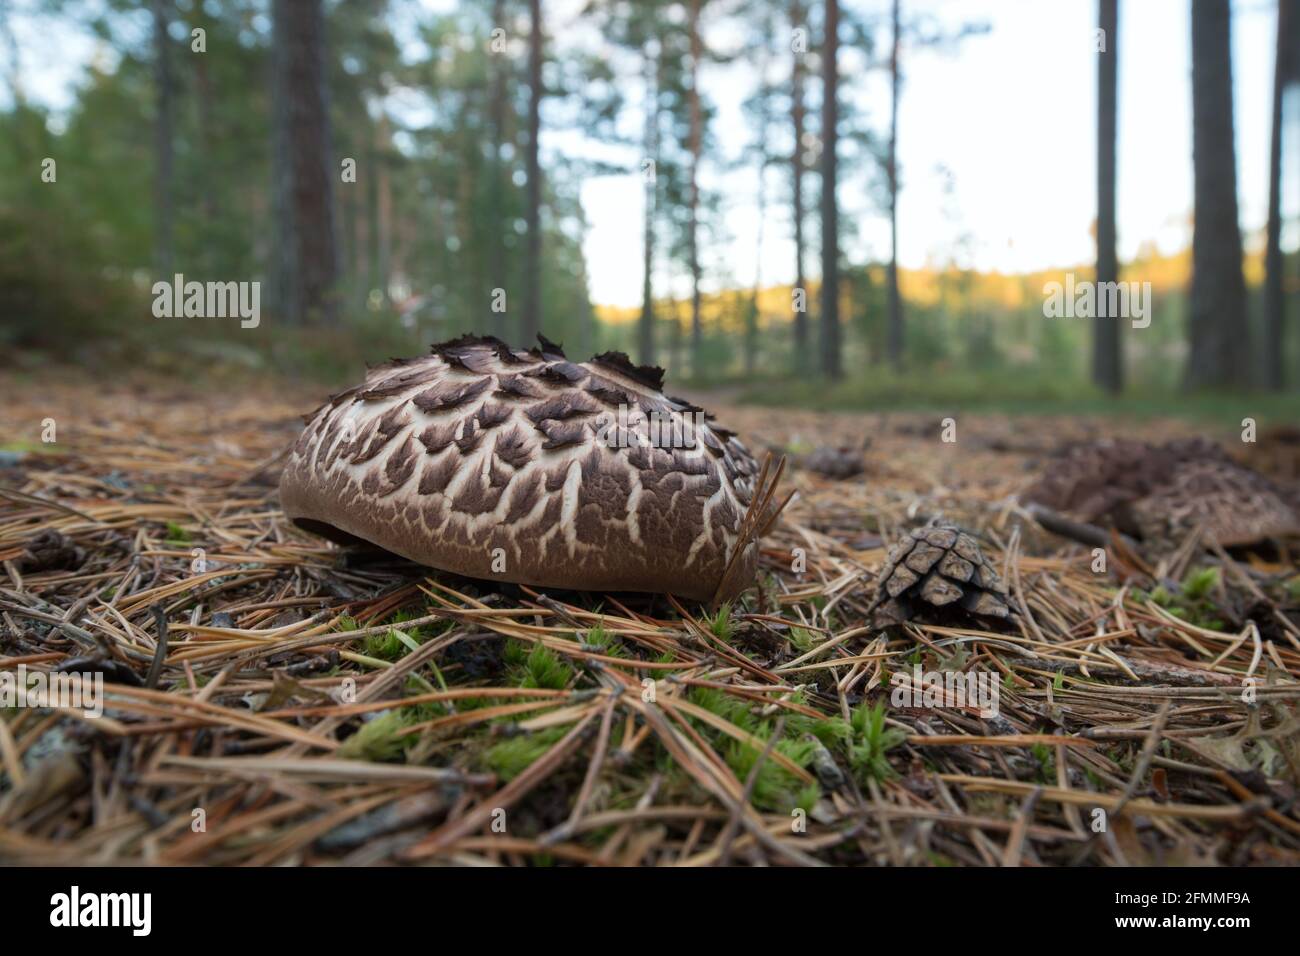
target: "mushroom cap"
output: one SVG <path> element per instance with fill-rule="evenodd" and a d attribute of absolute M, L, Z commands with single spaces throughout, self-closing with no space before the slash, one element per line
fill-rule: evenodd
<path fill-rule="evenodd" d="M 634 366 L 622 353 L 606 353 L 581 364 L 568 361 L 559 347 L 539 336 L 542 346 L 522 353 L 491 337 L 466 336 L 433 347 L 432 354 L 370 368 L 363 383 L 334 395 L 306 418 L 307 425 L 291 450 L 279 487 L 285 515 L 306 529 L 348 544 L 358 539 L 425 565 L 462 575 L 546 587 L 584 590 L 666 592 L 700 600 L 731 599 L 753 580 L 757 564 L 758 540 L 740 541 L 742 520 L 754 499 L 758 468 L 736 436 L 710 422 L 701 408 L 662 394 L 662 369 Z"/>
<path fill-rule="evenodd" d="M 1155 445 L 1129 440 L 1103 441 L 1073 446 L 1046 468 L 1038 481 L 1025 492 L 1026 499 L 1078 515 L 1085 521 L 1106 523 L 1135 534 L 1161 551 L 1174 549 L 1199 526 L 1207 538 L 1225 547 L 1251 544 L 1271 537 L 1300 535 L 1300 503 L 1288 491 L 1257 472 L 1230 459 L 1218 445 L 1200 438 Z"/>
<path fill-rule="evenodd" d="M 1245 546 L 1273 537 L 1300 535 L 1300 514 L 1280 489 L 1263 476 L 1234 462 L 1208 459 L 1178 463 L 1162 486 L 1132 505 L 1132 512 L 1144 540 L 1165 543 L 1167 548 L 1175 546 L 1199 526 L 1206 539 L 1225 547 Z"/>

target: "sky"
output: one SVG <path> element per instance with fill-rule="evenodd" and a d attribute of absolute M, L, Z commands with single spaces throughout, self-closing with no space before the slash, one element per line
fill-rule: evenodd
<path fill-rule="evenodd" d="M 966 39 L 953 53 L 903 47 L 899 123 L 899 260 L 906 269 L 955 261 L 976 269 L 1018 272 L 1088 263 L 1095 256 L 1091 228 L 1095 216 L 1096 0 L 903 0 L 904 18 L 927 16 L 949 30 L 971 20 L 988 24 L 988 33 Z M 1119 31 L 1118 237 L 1121 260 L 1130 258 L 1146 243 L 1168 254 L 1189 244 L 1192 198 L 1189 0 L 1121 0 Z M 757 171 L 710 161 L 701 170 L 702 185 L 721 195 L 720 225 L 704 244 L 705 290 L 754 282 L 757 268 L 764 285 L 791 283 L 795 273 L 787 171 L 769 170 L 761 255 Z M 1234 0 L 1232 28 L 1235 126 L 1241 223 L 1249 244 L 1265 224 L 1275 15 L 1274 0 Z M 580 191 L 588 228 L 584 244 L 592 300 L 603 305 L 631 306 L 640 302 L 642 189 L 639 172 L 588 179 Z M 11 20 L 20 51 L 22 84 L 28 96 L 58 109 L 66 107 L 87 62 L 107 53 L 82 32 L 48 29 L 43 20 L 18 16 Z M 702 67 L 701 88 L 717 110 L 715 136 L 724 158 L 735 161 L 755 134 L 740 110 L 758 75 L 751 59 Z M 883 210 L 866 195 L 867 176 L 847 168 L 839 194 L 841 214 L 856 234 L 844 250 L 847 261 L 881 260 L 888 252 L 888 224 Z M 851 51 L 841 57 L 841 94 L 880 136 L 888 129 L 888 76 L 865 70 Z M 639 170 L 637 151 L 593 143 L 579 131 L 543 128 L 544 168 L 573 156 L 600 156 Z M 580 13 L 584 0 L 544 0 L 548 34 L 556 46 L 600 44 L 601 39 Z M 718 13 L 734 4 L 726 0 L 705 7 L 704 36 L 709 47 L 732 50 L 742 41 L 742 26 Z M 1287 169 L 1283 195 L 1288 249 L 1299 244 L 1300 164 Z M 624 133 L 640 138 L 641 83 L 629 72 Z M 655 274 L 656 294 L 685 295 L 689 280 L 678 266 L 664 266 Z M 841 0 L 843 6 L 867 17 L 885 17 L 890 0 Z M 455 0 L 420 0 L 430 12 L 446 12 Z M 816 173 L 805 180 L 810 205 L 816 204 Z M 820 226 L 811 208 L 805 231 L 815 239 Z M 818 273 L 815 248 L 805 260 L 809 275 Z M 1300 96 L 1288 102 L 1289 115 L 1300 115 Z M 1288 142 L 1289 156 L 1300 155 L 1300 143 Z M 774 63 L 774 77 L 789 68 Z"/>
<path fill-rule="evenodd" d="M 983 270 L 1018 272 L 1086 263 L 1094 259 L 1096 112 L 1095 0 L 904 0 L 904 14 L 928 13 L 950 28 L 976 18 L 988 24 L 988 33 L 965 40 L 954 55 L 903 48 L 904 83 L 899 106 L 899 261 L 905 269 L 956 261 Z M 1118 236 L 1120 259 L 1129 259 L 1147 242 L 1168 254 L 1190 244 L 1192 197 L 1189 0 L 1121 0 L 1119 29 Z M 1272 0 L 1235 0 L 1232 32 L 1238 185 L 1241 225 L 1248 235 L 1263 228 L 1266 212 L 1275 15 Z M 585 248 L 594 302 L 627 306 L 639 303 L 641 268 L 634 254 L 642 202 L 636 177 L 588 182 L 582 194 L 590 225 Z M 757 173 L 708 170 L 703 181 L 724 191 L 728 241 L 710 249 L 713 277 L 726 270 L 742 282 L 752 282 L 758 258 Z M 792 226 L 785 200 L 788 186 L 769 173 L 770 203 L 761 266 L 764 285 L 794 281 Z M 838 192 L 843 216 L 853 218 L 861 239 L 844 250 L 850 262 L 887 256 L 889 235 L 884 211 L 872 205 L 858 176 Z M 742 142 L 749 133 L 739 108 L 753 83 L 753 69 L 746 63 L 700 82 L 718 104 L 721 141 Z M 842 96 L 865 110 L 871 127 L 885 134 L 889 108 L 887 76 L 843 74 Z M 1283 206 L 1295 219 L 1300 169 L 1290 169 Z M 844 5 L 868 14 L 884 14 L 886 0 L 845 0 Z M 679 296 L 689 287 L 685 275 L 660 275 Z M 1284 244 L 1293 249 L 1298 239 L 1291 224 Z M 714 24 L 713 41 L 725 42 L 722 25 Z M 816 236 L 819 222 L 811 215 L 806 229 Z"/>

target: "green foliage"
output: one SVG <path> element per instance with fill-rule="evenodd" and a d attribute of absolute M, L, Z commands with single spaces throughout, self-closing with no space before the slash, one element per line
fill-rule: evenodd
<path fill-rule="evenodd" d="M 1188 571 L 1177 593 L 1173 593 L 1163 585 L 1158 585 L 1149 594 L 1140 590 L 1133 592 L 1139 600 L 1148 599 L 1178 617 L 1196 626 L 1209 630 L 1223 630 L 1226 625 L 1212 596 L 1220 581 L 1219 569 L 1212 567 Z"/>
<path fill-rule="evenodd" d="M 363 640 L 363 653 L 370 657 L 386 661 L 396 661 L 406 654 L 409 649 L 399 638 L 393 629 L 384 632 L 367 635 Z"/>
<path fill-rule="evenodd" d="M 447 12 L 422 12 L 414 24 L 394 25 L 387 1 L 330 5 L 327 83 L 332 112 L 333 169 L 344 156 L 357 161 L 357 181 L 335 183 L 341 321 L 333 328 L 289 329 L 275 321 L 272 277 L 277 235 L 275 205 L 271 200 L 274 112 L 270 96 L 271 20 L 264 5 L 232 2 L 170 4 L 173 174 L 170 195 L 172 238 L 166 272 L 201 281 L 262 281 L 263 322 L 254 332 L 209 319 L 159 320 L 150 311 L 161 262 L 155 260 L 155 51 L 150 20 L 133 5 L 114 2 L 87 11 L 85 24 L 111 56 L 94 60 L 79 79 L 71 107 L 57 118 L 31 106 L 0 111 L 0 349 L 42 350 L 100 365 L 108 358 L 177 371 L 177 362 L 278 369 L 332 379 L 355 376 L 361 363 L 424 350 L 430 340 L 470 331 L 497 331 L 513 338 L 524 294 L 526 91 L 523 58 L 490 54 L 491 4 L 461 4 Z M 580 347 L 596 346 L 581 245 L 584 225 L 577 197 L 587 167 L 578 160 L 547 169 L 543 182 L 541 311 L 549 337 Z M 394 88 L 410 89 L 425 99 L 413 109 L 389 109 Z M 191 56 L 187 39 L 195 26 L 206 30 L 209 54 Z M 508 34 L 527 24 L 524 8 L 506 4 Z M 509 296 L 507 312 L 490 312 L 489 291 L 499 286 Z M 68 29 L 63 13 L 40 11 L 25 16 Z M 42 158 L 57 158 L 57 182 L 40 181 Z M 563 103 L 567 91 L 548 82 L 548 103 Z M 582 64 L 594 76 L 613 76 L 607 63 Z"/>
<path fill-rule="evenodd" d="M 342 743 L 336 752 L 339 759 L 352 759 L 376 762 L 387 762 L 397 760 L 416 739 L 415 735 L 402 735 L 401 731 L 417 721 L 418 715 L 409 708 L 398 708 L 381 714 L 363 723 L 359 729 Z"/>
<path fill-rule="evenodd" d="M 583 634 L 584 642 L 588 647 L 605 656 L 625 658 L 630 656 L 616 635 L 606 631 L 601 625 L 596 625 Z"/>
<path fill-rule="evenodd" d="M 759 768 L 752 792 L 752 802 L 757 808 L 785 812 L 798 807 L 809 809 L 818 801 L 820 793 L 816 783 L 805 784 L 769 754 Z M 722 751 L 723 758 L 740 781 L 747 781 L 761 752 L 758 748 L 730 739 Z M 786 738 L 777 741 L 773 749 L 802 768 L 810 765 L 815 745 L 810 741 Z M 761 736 L 765 743 L 769 736 Z"/>
<path fill-rule="evenodd" d="M 872 779 L 879 784 L 895 774 L 886 757 L 889 751 L 903 742 L 907 735 L 903 730 L 886 726 L 886 710 L 882 701 L 870 707 L 864 701 L 852 712 L 850 726 L 851 737 L 848 744 L 849 763 L 855 774 L 863 784 Z"/>
<path fill-rule="evenodd" d="M 187 544 L 191 542 L 191 536 L 182 526 L 173 521 L 167 521 L 166 526 L 167 532 L 166 543 Z"/>
<path fill-rule="evenodd" d="M 1040 781 L 1044 783 L 1050 783 L 1055 780 L 1055 759 L 1052 748 L 1042 743 L 1035 743 L 1031 748 L 1032 755 L 1039 765 L 1039 773 Z"/>
<path fill-rule="evenodd" d="M 688 699 L 694 704 L 751 733 L 760 728 L 761 722 L 752 712 L 750 703 L 716 688 L 694 687 L 688 693 Z"/>
<path fill-rule="evenodd" d="M 513 669 L 522 668 L 526 663 L 532 647 L 531 643 L 508 638 L 502 652 L 503 663 L 509 668 Z"/>
<path fill-rule="evenodd" d="M 709 629 L 714 636 L 725 642 L 730 641 L 732 634 L 732 621 L 731 617 L 732 609 L 730 603 L 723 603 L 708 622 Z"/>
<path fill-rule="evenodd" d="M 806 653 L 819 643 L 819 638 L 816 633 L 807 629 L 798 627 L 791 627 L 789 633 L 789 641 L 800 654 Z"/>
<path fill-rule="evenodd" d="M 518 651 L 510 652 L 508 644 L 506 659 L 510 666 L 512 679 L 516 686 L 529 688 L 565 689 L 575 677 L 575 670 L 553 651 L 540 643 L 535 643 L 520 664 Z"/>
<path fill-rule="evenodd" d="M 481 756 L 484 765 L 506 782 L 517 776 L 546 754 L 568 731 L 568 727 L 555 727 L 531 733 L 520 733 L 508 736 L 486 749 Z"/>
<path fill-rule="evenodd" d="M 395 661 L 415 650 L 434 635 L 444 632 L 452 626 L 451 621 L 440 621 L 415 627 L 403 627 L 406 622 L 426 616 L 422 611 L 404 610 L 396 613 L 388 622 L 391 626 L 388 631 L 368 635 L 364 638 L 362 652 L 367 656 L 386 661 Z M 343 618 L 348 623 L 345 627 L 341 621 L 339 630 L 356 630 L 358 625 L 350 618 Z"/>
<path fill-rule="evenodd" d="M 1192 601 L 1199 601 L 1207 599 L 1211 591 L 1218 587 L 1220 579 L 1219 569 L 1214 567 L 1208 567 L 1202 569 L 1189 571 L 1182 584 L 1182 593 L 1184 597 Z"/>
<path fill-rule="evenodd" d="M 689 700 L 763 742 L 758 748 L 738 740 L 697 719 L 691 723 L 710 741 L 739 780 L 745 782 L 775 729 L 775 720 L 758 716 L 752 703 L 715 688 L 692 688 L 688 695 Z M 762 809 L 785 812 L 797 807 L 810 808 L 820 797 L 816 785 L 808 785 L 769 755 L 759 768 L 753 791 L 753 804 Z M 772 749 L 790 759 L 795 765 L 805 768 L 810 764 L 815 748 L 813 742 L 802 738 L 809 727 L 809 718 L 787 714 L 783 735 Z"/>
<path fill-rule="evenodd" d="M 253 0 L 171 3 L 171 129 L 158 129 L 154 39 L 148 13 L 122 0 L 70 9 L 61 1 L 17 5 L 18 40 L 37 32 L 81 30 L 103 54 L 81 63 L 66 109 L 8 99 L 0 115 L 0 345 L 37 361 L 50 353 L 102 366 L 107 359 L 174 372 L 235 366 L 335 379 L 354 376 L 361 361 L 420 351 L 432 340 L 471 330 L 518 338 L 526 280 L 528 58 L 490 52 L 490 31 L 501 27 L 514 43 L 528 31 L 526 4 L 459 1 L 413 7 L 384 0 L 327 4 L 326 76 L 334 163 L 355 160 L 357 181 L 334 183 L 334 218 L 338 237 L 340 321 L 333 328 L 287 329 L 275 321 L 271 279 L 280 223 L 269 185 L 275 172 L 271 9 Z M 1290 420 L 1296 394 L 1232 396 L 1180 394 L 1175 347 L 1184 337 L 1183 262 L 1143 251 L 1124 266 L 1126 279 L 1158 275 L 1151 324 L 1128 348 L 1130 393 L 1118 401 L 1086 385 L 1089 323 L 1043 320 L 1043 275 L 978 273 L 967 265 L 977 234 L 953 225 L 935 266 L 907 277 L 905 369 L 882 369 L 887 309 L 883 262 L 844 262 L 845 366 L 876 368 L 832 386 L 808 376 L 771 383 L 760 376 L 788 376 L 793 348 L 787 289 L 752 290 L 716 250 L 749 237 L 728 237 L 723 212 L 745 186 L 715 186 L 741 163 L 789 175 L 789 86 L 769 70 L 790 53 L 779 29 L 789 12 L 779 4 L 706 4 L 705 59 L 746 61 L 763 81 L 745 87 L 744 135 L 721 141 L 713 86 L 693 81 L 689 19 L 682 3 L 593 1 L 582 6 L 583 30 L 547 29 L 545 125 L 564 137 L 576 130 L 600 144 L 623 144 L 640 130 L 643 71 L 655 77 L 657 275 L 686 274 L 693 246 L 702 250 L 706 283 L 723 289 L 705 297 L 699 368 L 687 366 L 689 302 L 658 299 L 658 348 L 677 379 L 742 381 L 756 402 L 842 408 L 1035 409 Z M 632 163 L 586 158 L 606 150 L 578 147 L 542 157 L 540 310 L 548 334 L 578 352 L 633 345 L 634 324 L 596 323 L 588 292 L 581 190 L 599 176 L 635 173 Z M 266 321 L 253 333 L 208 320 L 159 321 L 150 314 L 151 287 L 164 271 L 202 280 L 263 282 Z M 883 209 L 877 118 L 854 96 L 842 95 L 838 128 L 842 175 Z M 155 133 L 172 144 L 171 241 L 166 260 L 156 255 Z M 877 57 L 875 24 L 845 6 L 841 32 L 854 57 Z M 810 62 L 807 133 L 817 136 L 816 66 Z M 691 177 L 696 97 L 705 175 Z M 840 217 L 845 249 L 867 217 L 849 213 Z M 192 56 L 186 44 L 193 28 L 204 29 L 210 53 Z M 814 232 L 815 176 L 807 184 L 806 231 Z M 45 157 L 58 158 L 57 183 L 42 182 L 39 172 Z M 763 202 L 784 208 L 784 191 L 767 188 Z M 507 310 L 493 312 L 489 299 L 500 288 Z M 734 34 L 720 50 L 716 23 Z M 1290 251 L 1283 270 L 1292 275 L 1298 254 Z M 819 5 L 807 9 L 815 37 Z M 1294 336 L 1285 363 L 1295 365 Z"/>
<path fill-rule="evenodd" d="M 1285 584 L 1285 590 L 1289 601 L 1294 604 L 1300 603 L 1300 574 L 1288 580 Z"/>

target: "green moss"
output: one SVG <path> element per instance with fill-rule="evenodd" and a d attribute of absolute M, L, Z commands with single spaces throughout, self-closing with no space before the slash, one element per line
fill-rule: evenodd
<path fill-rule="evenodd" d="M 341 744 L 336 753 L 339 758 L 380 762 L 394 761 L 402 756 L 406 748 L 415 742 L 415 735 L 402 735 L 401 731 L 417 721 L 413 708 L 400 708 L 382 714 L 362 724 L 358 730 Z"/>
<path fill-rule="evenodd" d="M 1300 574 L 1286 581 L 1284 587 L 1289 600 L 1293 604 L 1300 603 Z"/>
<path fill-rule="evenodd" d="M 402 627 L 408 621 L 417 619 L 423 615 L 410 611 L 402 611 L 394 615 L 388 623 L 393 626 L 386 632 L 367 635 L 363 640 L 362 654 L 384 661 L 396 661 L 410 652 L 418 649 L 421 644 L 450 627 L 450 622 L 437 622 L 435 626 Z M 349 618 L 344 618 L 350 625 L 345 627 L 340 621 L 340 630 L 356 630 L 358 625 Z"/>
<path fill-rule="evenodd" d="M 409 649 L 391 628 L 386 632 L 367 635 L 363 640 L 362 653 L 369 657 L 391 662 L 400 659 Z"/>
<path fill-rule="evenodd" d="M 708 620 L 708 626 L 714 636 L 725 642 L 730 641 L 733 629 L 732 610 L 730 603 L 723 603 L 712 618 Z"/>
<path fill-rule="evenodd" d="M 898 728 L 888 727 L 886 723 L 886 709 L 881 701 L 870 707 L 864 702 L 852 712 L 849 730 L 851 735 L 848 747 L 849 763 L 854 773 L 863 784 L 872 779 L 879 784 L 895 774 L 887 759 L 888 752 L 906 739 L 906 733 Z"/>
<path fill-rule="evenodd" d="M 1150 600 L 1175 616 L 1195 626 L 1210 630 L 1223 630 L 1227 626 L 1211 596 L 1218 587 L 1220 580 L 1219 569 L 1211 567 L 1190 571 L 1175 594 L 1161 584 L 1148 594 L 1139 590 L 1134 592 L 1138 600 Z"/>
<path fill-rule="evenodd" d="M 502 659 L 507 668 L 522 668 L 526 663 L 531 647 L 529 643 L 510 638 L 508 639 L 502 652 Z"/>
<path fill-rule="evenodd" d="M 629 657 L 628 653 L 617 636 L 604 630 L 602 626 L 598 625 L 586 631 L 582 637 L 583 643 L 589 648 L 602 655 L 623 658 Z"/>
<path fill-rule="evenodd" d="M 1041 783 L 1051 783 L 1056 779 L 1055 768 L 1055 758 L 1051 747 L 1042 743 L 1036 743 L 1031 748 L 1031 753 L 1039 765 L 1039 777 Z"/>
<path fill-rule="evenodd" d="M 53 443 L 46 443 L 21 439 L 0 442 L 0 451 L 31 454 L 48 453 L 53 453 L 58 450 L 51 447 Z"/>
<path fill-rule="evenodd" d="M 649 678 L 664 678 L 673 672 L 672 667 L 647 667 L 644 674 Z M 677 659 L 677 655 L 670 650 L 667 650 L 654 659 L 654 663 L 671 663 Z"/>
<path fill-rule="evenodd" d="M 707 710 L 751 734 L 760 728 L 760 722 L 750 709 L 750 705 L 745 701 L 716 688 L 694 687 L 688 693 L 688 699 L 697 706 Z M 700 724 L 702 729 L 707 725 Z"/>
<path fill-rule="evenodd" d="M 1158 605 L 1167 609 L 1171 606 L 1176 603 L 1176 597 L 1167 589 L 1163 585 L 1159 585 L 1148 593 L 1138 589 L 1133 593 L 1140 599 L 1148 599 Z"/>
<path fill-rule="evenodd" d="M 568 727 L 555 727 L 532 733 L 522 733 L 506 737 L 485 750 L 482 755 L 482 763 L 504 781 L 513 779 L 546 754 L 568 731 Z"/>
<path fill-rule="evenodd" d="M 407 622 L 429 616 L 428 610 L 405 610 L 397 612 L 388 623 L 392 624 L 409 635 L 420 644 L 433 637 L 446 633 L 454 626 L 454 621 L 450 619 L 443 619 L 422 624 L 416 627 L 404 627 Z"/>
<path fill-rule="evenodd" d="M 519 687 L 530 688 L 565 689 L 576 675 L 574 669 L 549 648 L 537 642 L 533 646 L 521 664 L 515 663 L 511 665 L 513 682 Z"/>
<path fill-rule="evenodd" d="M 787 812 L 796 807 L 811 808 L 820 796 L 816 784 L 806 784 L 769 754 L 759 768 L 752 793 L 752 803 L 760 809 Z M 742 783 L 747 780 L 763 750 L 729 738 L 721 753 L 729 767 Z M 774 749 L 800 767 L 806 767 L 811 761 L 815 746 L 811 741 L 787 738 L 777 741 Z M 764 742 L 764 748 L 769 735 L 758 735 Z"/>
<path fill-rule="evenodd" d="M 764 743 L 756 747 L 725 734 L 701 720 L 692 720 L 693 724 L 714 746 L 740 781 L 745 781 L 775 729 L 775 719 L 761 717 L 752 703 L 715 688 L 693 688 L 687 696 L 690 701 Z M 786 812 L 796 807 L 809 809 L 820 796 L 815 784 L 809 785 L 769 755 L 759 769 L 753 793 L 753 804 L 761 809 Z M 810 764 L 816 745 L 803 737 L 824 721 L 787 713 L 782 737 L 773 748 L 798 766 L 806 768 Z"/>
<path fill-rule="evenodd" d="M 173 521 L 167 521 L 166 526 L 167 534 L 166 543 L 171 544 L 187 544 L 191 543 L 191 536 L 182 526 Z"/>
<path fill-rule="evenodd" d="M 1220 576 L 1218 568 L 1210 567 L 1197 570 L 1189 571 L 1182 584 L 1182 595 L 1190 601 L 1199 601 L 1207 599 L 1210 594 L 1219 584 Z"/>
<path fill-rule="evenodd" d="M 819 638 L 816 633 L 805 628 L 791 626 L 789 634 L 790 643 L 801 653 L 806 653 L 818 644 Z"/>

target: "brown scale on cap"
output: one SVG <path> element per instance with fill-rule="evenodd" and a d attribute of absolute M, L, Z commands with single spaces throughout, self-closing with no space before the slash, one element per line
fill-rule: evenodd
<path fill-rule="evenodd" d="M 569 361 L 559 346 L 542 337 L 540 347 L 523 353 L 491 337 L 466 336 L 434 346 L 429 356 L 392 362 L 369 370 L 363 383 L 337 394 L 310 415 L 283 472 L 279 493 L 286 515 L 304 527 L 343 542 L 360 539 L 423 564 L 468 576 L 567 589 L 663 592 L 704 600 L 732 598 L 752 582 L 758 559 L 757 533 L 775 516 L 769 506 L 762 522 L 752 513 L 759 470 L 746 448 L 729 432 L 701 420 L 689 447 L 652 447 L 645 411 L 682 415 L 696 408 L 662 394 L 662 369 L 637 367 L 620 353 L 605 353 L 583 364 Z M 619 429 L 619 404 L 630 409 L 625 431 Z M 504 551 L 505 571 L 493 567 L 497 549 Z"/>

